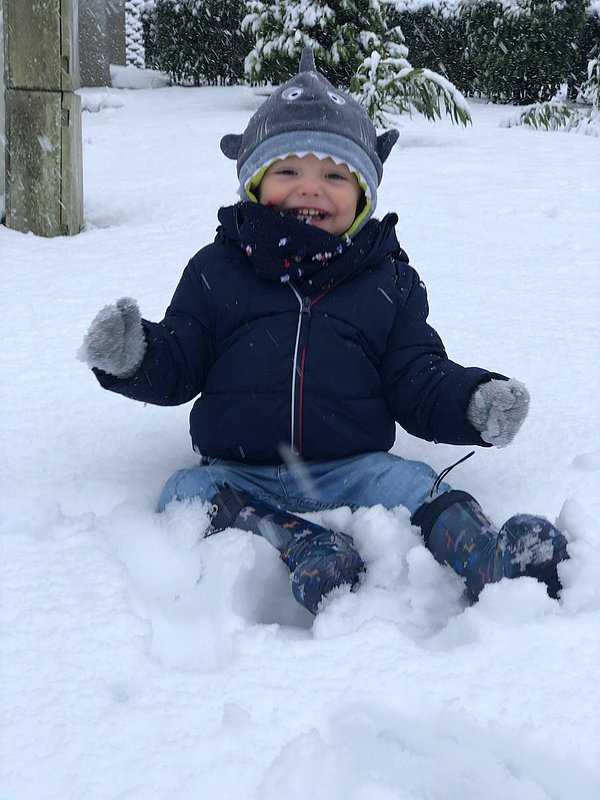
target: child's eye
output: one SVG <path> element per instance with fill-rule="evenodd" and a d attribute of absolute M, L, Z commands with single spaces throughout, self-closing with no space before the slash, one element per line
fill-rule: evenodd
<path fill-rule="evenodd" d="M 325 176 L 330 179 L 339 180 L 344 181 L 348 179 L 347 176 L 341 173 L 329 173 L 329 174 Z"/>
<path fill-rule="evenodd" d="M 277 170 L 277 174 L 284 175 L 295 175 L 296 171 L 292 168 L 281 168 Z"/>

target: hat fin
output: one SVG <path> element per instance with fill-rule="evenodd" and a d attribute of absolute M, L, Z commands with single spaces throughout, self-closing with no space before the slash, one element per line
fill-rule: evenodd
<path fill-rule="evenodd" d="M 399 137 L 399 131 L 396 129 L 389 129 L 377 137 L 377 152 L 382 164 L 384 163 Z"/>
<path fill-rule="evenodd" d="M 220 147 L 224 155 L 228 158 L 235 160 L 237 160 L 240 151 L 243 138 L 241 134 L 228 134 L 223 137 L 220 142 Z"/>
<path fill-rule="evenodd" d="M 305 47 L 302 52 L 300 61 L 299 72 L 315 72 L 317 71 L 315 63 L 313 51 L 310 47 Z"/>

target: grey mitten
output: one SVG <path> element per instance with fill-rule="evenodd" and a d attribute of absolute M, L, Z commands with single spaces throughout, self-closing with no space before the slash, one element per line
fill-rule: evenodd
<path fill-rule="evenodd" d="M 477 387 L 469 402 L 466 413 L 467 419 L 475 429 L 481 433 L 481 437 L 485 442 L 499 447 L 503 447 L 510 443 L 520 428 L 528 413 L 530 397 L 527 388 L 519 381 L 513 379 L 507 380 L 493 379 Z"/>
<path fill-rule="evenodd" d="M 119 378 L 127 378 L 134 374 L 142 363 L 147 346 L 139 309 L 136 301 L 130 298 L 121 298 L 114 303 L 106 306 L 100 310 L 92 322 L 77 355 L 80 360 L 85 362 L 90 368 L 94 367 Z"/>

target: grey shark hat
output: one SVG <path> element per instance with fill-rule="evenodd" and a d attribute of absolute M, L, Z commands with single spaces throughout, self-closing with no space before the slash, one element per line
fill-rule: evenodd
<path fill-rule="evenodd" d="M 377 200 L 377 189 L 383 176 L 383 165 L 399 136 L 398 130 L 391 129 L 378 136 L 376 130 L 365 109 L 348 94 L 335 88 L 316 68 L 311 48 L 305 48 L 301 56 L 299 73 L 286 83 L 276 89 L 254 114 L 243 134 L 228 134 L 221 139 L 220 146 L 225 156 L 237 161 L 237 173 L 240 181 L 239 192 L 242 198 L 257 202 L 255 192 L 267 168 L 277 160 L 292 155 L 301 156 L 313 154 L 320 158 L 330 157 L 337 163 L 344 163 L 356 175 L 365 197 L 365 201 L 347 234 L 352 235 L 362 227 L 374 212 Z"/>

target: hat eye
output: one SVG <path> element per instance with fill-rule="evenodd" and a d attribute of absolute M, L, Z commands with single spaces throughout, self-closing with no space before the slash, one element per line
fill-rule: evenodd
<path fill-rule="evenodd" d="M 345 103 L 345 99 L 339 95 L 333 92 L 329 91 L 328 90 L 328 95 L 331 100 L 335 103 L 339 105 L 344 105 Z"/>
<path fill-rule="evenodd" d="M 282 98 L 286 100 L 293 101 L 299 98 L 303 94 L 303 89 L 298 87 L 290 87 L 282 92 Z"/>

